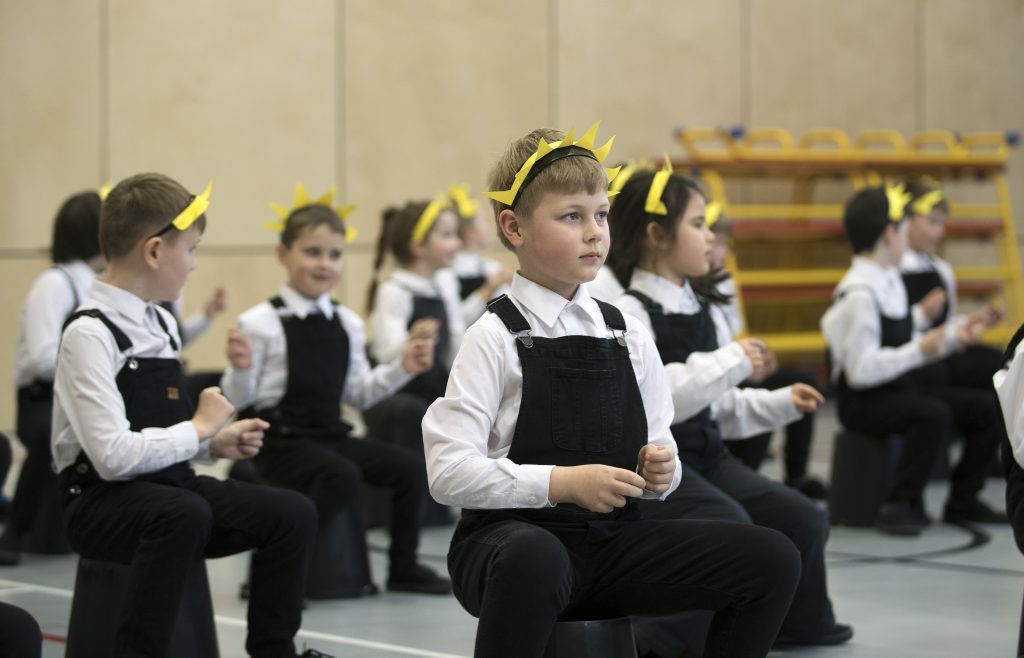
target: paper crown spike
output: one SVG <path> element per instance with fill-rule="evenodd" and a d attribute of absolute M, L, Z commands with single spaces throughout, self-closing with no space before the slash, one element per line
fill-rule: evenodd
<path fill-rule="evenodd" d="M 924 194 L 916 200 L 912 202 L 911 207 L 913 214 L 918 215 L 927 215 L 940 203 L 945 199 L 945 194 L 941 190 L 935 189 Z"/>
<path fill-rule="evenodd" d="M 356 207 L 352 204 L 336 207 L 332 207 L 333 200 L 337 192 L 337 188 L 333 185 L 323 194 L 314 200 L 309 194 L 303 183 L 297 181 L 291 209 L 272 201 L 268 203 L 278 217 L 278 221 L 265 222 L 264 227 L 277 233 L 283 232 L 287 220 L 291 213 L 300 208 L 311 205 L 319 205 L 331 208 L 344 222 Z M 345 242 L 351 242 L 357 234 L 355 229 L 346 225 Z"/>
<path fill-rule="evenodd" d="M 286 208 L 275 202 L 271 201 L 270 200 L 269 205 L 271 207 L 281 220 L 285 220 L 287 217 L 290 211 Z"/>
<path fill-rule="evenodd" d="M 97 190 L 97 194 L 101 201 L 105 201 L 115 184 L 111 181 L 107 181 Z"/>
<path fill-rule="evenodd" d="M 897 222 L 903 219 L 905 215 L 907 205 L 910 201 L 911 195 L 905 191 L 905 186 L 902 183 L 898 184 L 887 184 L 885 187 L 885 192 L 888 202 L 889 221 Z"/>
<path fill-rule="evenodd" d="M 315 200 L 315 203 L 319 205 L 331 206 L 333 202 L 334 196 L 336 193 L 336 186 L 332 185 L 326 192 Z"/>
<path fill-rule="evenodd" d="M 667 208 L 661 199 L 665 188 L 673 171 L 671 162 L 665 153 L 662 169 L 655 173 L 651 183 L 645 203 L 645 211 L 652 214 L 661 215 L 667 215 Z"/>
<path fill-rule="evenodd" d="M 297 182 L 296 185 L 293 201 L 293 209 L 311 204 L 312 200 L 308 192 L 305 187 L 301 182 Z"/>
<path fill-rule="evenodd" d="M 580 139 L 575 142 L 577 146 L 593 151 L 596 138 L 596 134 L 601 122 L 597 121 L 588 129 Z"/>
<path fill-rule="evenodd" d="M 722 204 L 716 201 L 712 201 L 706 205 L 705 214 L 705 220 L 706 226 L 711 227 L 721 218 L 723 209 Z"/>
<path fill-rule="evenodd" d="M 210 197 L 212 190 L 212 180 L 210 180 L 202 193 L 194 198 L 189 204 L 171 223 L 178 231 L 185 231 L 207 210 L 210 204 Z"/>
<path fill-rule="evenodd" d="M 609 154 L 615 139 L 615 136 L 612 136 L 601 148 L 592 151 L 599 162 L 603 163 Z"/>

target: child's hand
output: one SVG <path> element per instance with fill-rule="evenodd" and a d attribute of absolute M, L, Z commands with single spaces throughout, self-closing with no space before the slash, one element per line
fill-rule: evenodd
<path fill-rule="evenodd" d="M 411 326 L 408 333 L 410 339 L 425 339 L 436 340 L 439 332 L 440 322 L 437 318 L 425 317 L 414 322 Z"/>
<path fill-rule="evenodd" d="M 401 366 L 407 374 L 418 374 L 429 370 L 433 365 L 434 350 L 436 342 L 431 338 L 410 338 L 407 344 L 406 350 L 402 358 Z"/>
<path fill-rule="evenodd" d="M 230 363 L 235 370 L 247 370 L 252 367 L 252 348 L 251 341 L 245 333 L 235 327 L 228 330 L 227 357 Z"/>
<path fill-rule="evenodd" d="M 638 456 L 638 471 L 645 481 L 645 489 L 659 495 L 667 491 L 672 484 L 676 462 L 675 455 L 672 450 L 665 446 L 659 446 L 652 444 L 646 444 L 641 449 Z"/>
<path fill-rule="evenodd" d="M 751 363 L 753 367 L 753 371 L 748 380 L 754 383 L 759 382 L 764 379 L 766 366 L 765 355 L 767 348 L 766 344 L 759 339 L 753 338 L 744 338 L 736 341 L 743 350 L 745 355 Z"/>
<path fill-rule="evenodd" d="M 207 318 L 211 320 L 224 311 L 227 307 L 227 290 L 222 286 L 218 286 L 206 303 L 204 307 L 204 313 Z"/>
<path fill-rule="evenodd" d="M 210 387 L 203 390 L 200 395 L 198 407 L 192 421 L 200 440 L 204 440 L 216 434 L 234 412 L 234 407 L 221 392 L 220 387 Z"/>
<path fill-rule="evenodd" d="M 549 488 L 549 499 L 554 503 L 573 503 L 592 512 L 607 513 L 624 506 L 628 497 L 640 497 L 646 484 L 644 478 L 636 473 L 628 470 L 600 464 L 589 464 L 572 467 L 556 467 L 552 470 Z"/>
<path fill-rule="evenodd" d="M 955 323 L 955 334 L 956 340 L 965 345 L 972 345 L 979 341 L 987 326 L 985 317 L 975 318 L 973 314 L 963 321 Z"/>
<path fill-rule="evenodd" d="M 946 342 L 946 331 L 945 324 L 930 330 L 924 333 L 919 342 L 919 349 L 925 357 L 930 359 L 938 357 L 942 355 Z"/>
<path fill-rule="evenodd" d="M 968 316 L 967 321 L 979 325 L 985 329 L 992 327 L 1003 319 L 1004 313 L 1002 309 L 993 305 L 989 305 L 976 311 Z"/>
<path fill-rule="evenodd" d="M 791 394 L 793 402 L 798 411 L 805 413 L 815 412 L 820 404 L 824 403 L 824 398 L 821 393 L 811 386 L 803 383 L 796 383 L 791 386 Z"/>
<path fill-rule="evenodd" d="M 251 418 L 234 422 L 220 430 L 210 441 L 210 453 L 212 457 L 237 460 L 250 458 L 258 454 L 263 443 L 264 431 L 270 426 L 266 421 L 256 418 Z"/>
<path fill-rule="evenodd" d="M 947 301 L 947 295 L 945 289 L 941 287 L 935 287 L 924 296 L 919 303 L 920 307 L 927 318 L 932 321 L 937 320 L 941 314 Z"/>

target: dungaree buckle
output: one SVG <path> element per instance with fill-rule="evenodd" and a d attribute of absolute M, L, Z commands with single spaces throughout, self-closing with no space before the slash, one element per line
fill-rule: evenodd
<path fill-rule="evenodd" d="M 622 347 L 626 347 L 627 345 L 625 336 L 625 332 L 620 333 L 616 334 L 613 330 L 613 335 L 615 338 L 617 343 Z"/>
<path fill-rule="evenodd" d="M 533 347 L 533 340 L 529 330 L 524 331 L 516 333 L 516 338 L 528 349 Z"/>

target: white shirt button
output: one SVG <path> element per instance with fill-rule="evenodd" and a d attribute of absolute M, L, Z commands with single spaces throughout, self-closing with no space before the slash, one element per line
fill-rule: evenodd
<path fill-rule="evenodd" d="M 529 504 L 533 505 L 537 504 L 538 500 L 536 496 L 532 495 L 528 497 L 528 500 Z"/>

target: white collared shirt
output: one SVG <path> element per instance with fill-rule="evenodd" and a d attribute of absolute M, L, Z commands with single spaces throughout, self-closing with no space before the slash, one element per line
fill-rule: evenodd
<path fill-rule="evenodd" d="M 372 336 L 370 343 L 371 354 L 377 363 L 389 363 L 403 354 L 408 340 L 408 325 L 413 312 L 414 296 L 440 298 L 443 302 L 447 318 L 449 339 L 448 353 L 444 359 L 445 368 L 450 367 L 466 329 L 459 297 L 458 279 L 449 269 L 441 270 L 430 280 L 411 272 L 399 269 L 391 273 L 389 277 L 380 283 L 376 290 L 373 310 L 370 316 Z"/>
<path fill-rule="evenodd" d="M 908 249 L 901 258 L 900 267 L 900 273 L 909 274 L 934 271 L 938 274 L 944 285 L 947 295 L 948 311 L 947 320 L 955 316 L 957 305 L 957 286 L 954 272 L 952 266 L 946 261 L 936 256 Z M 913 305 L 912 310 L 915 328 L 926 330 L 931 327 L 932 321 L 925 316 L 919 303 Z"/>
<path fill-rule="evenodd" d="M 422 423 L 430 490 L 435 499 L 446 504 L 467 508 L 488 509 L 549 507 L 549 482 L 553 465 L 516 464 L 507 458 L 521 409 L 523 375 L 515 338 L 496 315 L 488 312 L 467 331 L 450 375 L 445 397 L 437 399 L 428 410 Z M 532 336 L 550 338 L 578 335 L 612 338 L 599 307 L 581 285 L 572 301 L 517 274 L 513 278 L 510 297 L 530 324 Z M 626 316 L 626 342 L 646 412 L 649 443 L 677 448 L 669 430 L 672 412 L 662 365 L 651 336 L 635 319 Z M 670 492 L 678 486 L 681 471 L 678 460 Z"/>
<path fill-rule="evenodd" d="M 718 423 L 722 436 L 731 439 L 748 438 L 792 422 L 801 416 L 792 400 L 791 387 L 772 390 L 736 387 L 753 372 L 753 366 L 740 345 L 732 341 L 728 324 L 720 305 L 710 304 L 709 311 L 714 324 L 719 348 L 712 352 L 692 352 L 684 363 L 666 363 L 667 380 L 674 408 L 673 423 L 683 422 L 710 405 L 712 416 Z M 701 303 L 687 280 L 682 286 L 648 271 L 635 268 L 629 287 L 642 293 L 661 305 L 666 314 L 695 315 L 701 311 Z M 624 312 L 635 317 L 653 333 L 650 317 L 642 303 L 631 295 L 624 295 L 614 302 Z"/>
<path fill-rule="evenodd" d="M 63 324 L 78 304 L 85 300 L 89 293 L 90 285 L 96 274 L 84 261 L 77 260 L 69 263 L 55 265 L 39 274 L 32 286 L 19 313 L 20 331 L 15 352 L 15 386 L 19 388 L 29 385 L 36 381 L 53 382 L 57 359 L 57 354 Z"/>
<path fill-rule="evenodd" d="M 58 470 L 71 465 L 83 449 L 100 476 L 106 480 L 126 480 L 190 459 L 209 460 L 209 441 L 200 442 L 191 419 L 166 428 L 155 427 L 132 432 L 127 417 L 123 398 L 116 385 L 116 377 L 129 357 L 179 359 L 180 351 L 171 346 L 171 337 L 180 346 L 176 323 L 167 311 L 143 300 L 128 291 L 94 279 L 89 294 L 78 309 L 98 309 L 131 340 L 133 346 L 123 353 L 118 348 L 113 334 L 100 320 L 88 317 L 78 318 L 64 333 L 59 352 L 55 381 L 52 450 Z M 159 323 L 158 316 L 162 318 L 167 331 Z"/>
<path fill-rule="evenodd" d="M 1012 450 L 1013 457 L 1019 465 L 1024 468 L 1024 360 L 1021 356 L 1024 351 L 1024 342 L 1020 342 L 1016 349 L 1012 360 L 1008 366 L 996 372 L 993 377 L 993 383 L 998 396 L 1005 426 Z"/>
<path fill-rule="evenodd" d="M 821 328 L 832 357 L 831 379 L 835 380 L 842 371 L 851 388 L 870 388 L 884 384 L 928 362 L 919 347 L 920 336 L 915 336 L 902 346 L 886 347 L 881 346 L 881 328 L 880 313 L 889 319 L 898 320 L 906 317 L 908 310 L 907 294 L 898 269 L 881 265 L 872 259 L 864 256 L 854 256 L 851 266 L 833 293 L 833 303 L 822 317 Z M 959 346 L 954 335 L 955 328 L 950 322 L 947 326 L 947 340 L 941 358 Z"/>
<path fill-rule="evenodd" d="M 365 352 L 365 332 L 363 320 L 354 312 L 340 305 L 334 305 L 326 293 L 313 300 L 306 298 L 289 286 L 284 284 L 278 292 L 285 306 L 280 312 L 266 300 L 242 313 L 237 322 L 238 328 L 249 337 L 252 347 L 252 367 L 242 371 L 229 366 L 222 377 L 221 386 L 225 396 L 239 409 L 253 406 L 258 410 L 276 406 L 285 394 L 288 378 L 287 342 L 279 314 L 304 318 L 312 312 L 320 312 L 330 319 L 337 314 L 349 340 L 348 368 L 343 392 L 338 406 L 343 402 L 360 409 L 365 409 L 384 397 L 395 392 L 414 377 L 401 369 L 401 356 L 395 360 L 371 370 Z M 337 365 L 325 363 L 324 368 Z"/>

